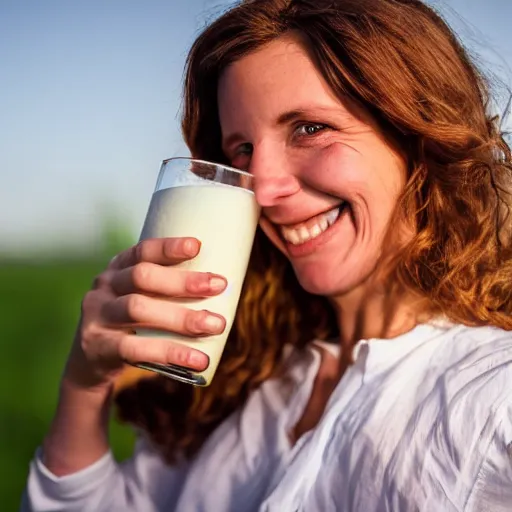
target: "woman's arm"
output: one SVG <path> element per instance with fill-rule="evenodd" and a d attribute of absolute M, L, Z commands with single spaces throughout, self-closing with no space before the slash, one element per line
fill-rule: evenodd
<path fill-rule="evenodd" d="M 178 306 L 167 299 L 174 296 L 200 298 L 216 295 L 222 292 L 226 284 L 223 278 L 212 274 L 178 270 L 174 265 L 198 255 L 201 246 L 196 239 L 176 238 L 147 240 L 118 255 L 104 272 L 97 277 L 92 290 L 87 293 L 82 303 L 82 315 L 61 384 L 57 409 L 49 431 L 42 448 L 32 467 L 24 510 L 113 510 L 104 504 L 126 492 L 126 481 L 109 454 L 107 427 L 111 399 L 114 383 L 127 362 L 148 361 L 161 364 L 176 364 L 198 370 L 204 370 L 208 364 L 207 354 L 177 343 L 166 337 L 137 336 L 134 331 L 140 327 L 190 336 L 206 336 L 223 332 L 225 319 L 207 311 L 197 311 Z M 90 493 L 90 502 L 84 502 L 79 506 L 74 502 L 61 507 L 69 486 L 77 494 Z M 56 491 L 47 508 L 44 499 L 36 507 L 29 504 L 38 493 L 51 495 Z M 81 491 L 74 488 L 76 481 L 81 482 Z M 225 285 L 219 289 L 216 285 L 220 279 Z M 140 510 L 129 506 L 126 510 Z M 215 317 L 215 326 L 210 320 Z"/>
<path fill-rule="evenodd" d="M 138 437 L 132 458 L 117 464 L 109 450 L 97 461 L 77 472 L 62 476 L 58 476 L 49 471 L 43 462 L 43 458 L 40 448 L 31 464 L 27 486 L 23 498 L 20 512 L 82 512 L 86 511 L 103 512 L 121 511 L 126 512 L 156 512 L 162 510 L 172 510 L 180 497 L 184 482 L 187 477 L 189 464 L 183 460 L 173 466 L 166 465 L 160 455 L 144 437 Z"/>
<path fill-rule="evenodd" d="M 175 263 L 189 259 L 199 253 L 200 245 L 196 239 L 149 239 L 118 255 L 104 272 L 96 278 L 93 289 L 87 293 L 82 303 L 82 315 L 61 384 L 58 407 L 49 432 L 43 444 L 43 461 L 50 471 L 59 476 L 73 473 L 95 462 L 108 451 L 107 422 L 113 384 L 127 362 L 149 361 L 162 364 L 172 363 L 200 370 L 208 365 L 207 355 L 163 337 L 151 338 L 135 335 L 134 330 L 140 326 L 191 336 L 216 334 L 224 328 L 224 320 L 214 316 L 221 325 L 213 329 L 207 322 L 214 315 L 204 311 L 197 311 L 175 306 L 168 298 L 175 296 L 199 298 L 218 294 L 223 290 L 213 289 L 212 275 L 206 273 L 186 272 L 173 268 Z"/>
<path fill-rule="evenodd" d="M 113 385 L 109 385 L 98 388 L 89 389 L 81 387 L 69 379 L 63 378 L 60 388 L 60 395 L 57 409 L 48 433 L 43 443 L 43 463 L 56 477 L 74 473 L 94 463 L 109 451 L 108 436 L 108 421 Z"/>

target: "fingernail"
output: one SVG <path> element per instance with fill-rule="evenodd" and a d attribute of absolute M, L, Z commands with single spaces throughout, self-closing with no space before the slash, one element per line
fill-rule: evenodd
<path fill-rule="evenodd" d="M 190 256 L 191 257 L 196 255 L 199 251 L 199 244 L 197 240 L 193 239 L 186 239 L 183 245 L 183 250 L 186 256 Z"/>
<path fill-rule="evenodd" d="M 206 369 L 209 365 L 209 357 L 205 354 L 201 352 L 197 351 L 195 351 L 190 354 L 189 359 L 189 364 L 197 368 L 202 370 Z"/>
<path fill-rule="evenodd" d="M 224 323 L 222 319 L 218 317 L 211 315 L 210 315 L 205 318 L 204 322 L 204 326 L 208 331 L 213 333 L 217 332 L 223 328 Z"/>
<path fill-rule="evenodd" d="M 212 276 L 209 280 L 210 289 L 215 292 L 217 292 L 223 290 L 226 286 L 226 280 L 222 278 L 218 277 Z"/>

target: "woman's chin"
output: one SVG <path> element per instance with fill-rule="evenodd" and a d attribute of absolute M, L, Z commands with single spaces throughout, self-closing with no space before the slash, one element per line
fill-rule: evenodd
<path fill-rule="evenodd" d="M 358 260 L 356 265 L 350 264 L 352 261 L 339 262 L 332 262 L 326 261 L 322 263 L 318 261 L 313 264 L 301 264 L 296 261 L 292 261 L 296 277 L 299 283 L 303 289 L 312 294 L 328 297 L 337 297 L 345 295 L 362 285 L 373 273 L 374 269 L 374 265 L 365 265 L 363 261 Z"/>
<path fill-rule="evenodd" d="M 296 276 L 302 288 L 309 293 L 316 295 L 326 296 L 326 297 L 343 294 L 350 289 L 350 284 L 345 282 L 346 281 L 338 276 L 334 277 L 325 272 L 318 271 L 321 270 L 316 268 L 314 272 L 296 272 Z"/>

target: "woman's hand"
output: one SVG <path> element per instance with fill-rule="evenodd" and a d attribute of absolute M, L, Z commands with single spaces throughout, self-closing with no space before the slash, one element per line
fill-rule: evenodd
<path fill-rule="evenodd" d="M 148 337 L 135 335 L 135 328 L 161 330 L 193 337 L 219 334 L 225 329 L 225 318 L 207 311 L 196 311 L 173 303 L 169 298 L 202 298 L 219 294 L 225 289 L 227 282 L 222 276 L 206 273 L 187 271 L 175 268 L 176 264 L 194 258 L 200 251 L 200 242 L 193 238 L 147 239 L 116 256 L 105 271 L 95 278 L 92 290 L 87 293 L 82 302 L 82 314 L 64 376 L 65 380 L 81 387 L 92 388 L 111 384 L 125 363 L 148 362 L 163 364 L 176 364 L 200 371 L 208 367 L 208 356 L 203 353 L 172 341 L 172 337 Z"/>

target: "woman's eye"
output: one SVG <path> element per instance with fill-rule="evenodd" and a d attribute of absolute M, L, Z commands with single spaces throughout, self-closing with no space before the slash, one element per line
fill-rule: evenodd
<path fill-rule="evenodd" d="M 248 169 L 253 150 L 253 147 L 251 143 L 243 143 L 236 148 L 230 160 L 232 166 L 244 170 Z"/>
<path fill-rule="evenodd" d="M 235 154 L 236 155 L 248 155 L 252 154 L 252 144 L 250 143 L 244 143 L 237 147 Z"/>
<path fill-rule="evenodd" d="M 322 124 L 302 124 L 304 125 L 299 125 L 296 129 L 296 133 L 297 135 L 308 136 L 312 136 L 323 130 L 327 128 L 327 126 Z"/>

